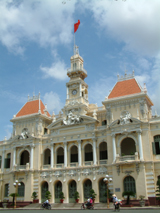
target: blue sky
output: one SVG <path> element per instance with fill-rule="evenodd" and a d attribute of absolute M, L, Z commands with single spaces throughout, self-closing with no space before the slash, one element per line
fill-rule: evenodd
<path fill-rule="evenodd" d="M 10 121 L 13 117 L 27 101 L 27 96 L 37 95 L 40 91 L 42 102 L 47 103 L 48 111 L 52 114 L 53 110 L 57 115 L 65 103 L 66 95 L 66 83 L 70 80 L 67 76 L 67 68 L 70 68 L 70 58 L 73 54 L 74 37 L 73 26 L 79 19 L 81 23 L 75 35 L 76 43 L 79 47 L 79 52 L 84 60 L 84 68 L 87 70 L 88 76 L 85 80 L 89 87 L 89 102 L 101 106 L 104 100 L 117 81 L 117 74 L 124 75 L 126 69 L 129 74 L 134 70 L 136 78 L 142 87 L 146 83 L 148 94 L 154 103 L 153 114 L 157 111 L 160 115 L 160 27 L 159 23 L 160 17 L 160 0 L 154 0 L 83 0 L 0 0 L 0 98 L 1 102 L 0 109 L 0 140 L 3 140 L 5 136 L 10 137 L 12 130 L 12 124 Z"/>

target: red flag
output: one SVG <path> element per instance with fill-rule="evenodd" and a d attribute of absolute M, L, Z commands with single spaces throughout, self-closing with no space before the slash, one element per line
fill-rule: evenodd
<path fill-rule="evenodd" d="M 74 34 L 76 32 L 80 24 L 80 20 L 78 20 L 78 22 L 74 24 Z"/>

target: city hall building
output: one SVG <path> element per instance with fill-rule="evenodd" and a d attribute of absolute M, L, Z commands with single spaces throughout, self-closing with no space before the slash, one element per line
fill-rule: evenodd
<path fill-rule="evenodd" d="M 106 191 L 106 185 L 103 180 L 107 173 L 112 179 L 108 186 L 111 193 L 115 193 L 121 199 L 123 191 L 132 191 L 136 193 L 135 199 L 142 195 L 151 202 L 155 197 L 156 183 L 160 176 L 160 117 L 157 115 L 152 116 L 152 108 L 153 104 L 147 93 L 146 86 L 141 87 L 135 78 L 134 73 L 120 77 L 119 76 L 108 96 L 103 99 L 101 108 L 94 104 L 90 104 L 88 100 L 88 86 L 85 81 L 88 72 L 83 68 L 83 59 L 76 48 L 74 55 L 70 58 L 71 66 L 67 71 L 69 80 L 66 84 L 66 103 L 62 110 L 62 113 L 50 115 L 40 98 L 40 93 L 38 96 L 28 97 L 28 100 L 11 120 L 13 124 L 13 130 L 11 138 L 0 142 L 0 200 L 8 199 L 11 200 L 10 194 L 16 192 L 13 183 L 17 180 L 22 183 L 18 187 L 19 201 L 32 201 L 31 197 L 33 192 L 37 192 L 39 201 L 40 202 L 44 201 L 46 191 L 50 191 L 52 195 L 50 203 L 60 203 L 59 193 L 64 191 L 64 203 L 71 203 L 75 202 L 74 195 L 75 191 L 79 192 L 80 198 L 79 202 L 83 202 L 89 195 L 90 188 L 95 190 L 96 196 L 95 202 L 106 202 L 106 198 L 104 195 Z"/>

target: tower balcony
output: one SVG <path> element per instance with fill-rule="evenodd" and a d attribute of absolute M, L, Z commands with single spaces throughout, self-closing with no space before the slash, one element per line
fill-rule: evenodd
<path fill-rule="evenodd" d="M 87 76 L 87 71 L 83 68 L 79 66 L 77 67 L 75 67 L 67 69 L 67 73 L 68 77 L 70 77 L 74 74 L 78 74 L 83 75 L 84 78 L 88 77 Z"/>

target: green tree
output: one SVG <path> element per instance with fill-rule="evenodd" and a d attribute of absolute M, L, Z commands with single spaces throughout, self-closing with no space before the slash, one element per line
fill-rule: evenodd
<path fill-rule="evenodd" d="M 75 200 L 77 200 L 80 196 L 79 197 L 79 192 L 77 190 L 74 195 Z"/>
<path fill-rule="evenodd" d="M 51 191 L 47 191 L 45 195 L 46 199 L 50 200 L 50 199 L 52 196 L 50 192 Z"/>
<path fill-rule="evenodd" d="M 126 204 L 129 205 L 130 203 L 130 196 L 135 196 L 135 193 L 132 191 L 124 191 L 122 194 L 123 198 L 125 196 L 127 196 L 127 200 Z"/>
<path fill-rule="evenodd" d="M 64 198 L 64 193 L 61 191 L 59 194 L 60 199 L 64 199 L 65 197 Z"/>
<path fill-rule="evenodd" d="M 34 200 L 38 197 L 37 192 L 33 192 L 31 197 L 34 199 L 32 200 Z"/>
<path fill-rule="evenodd" d="M 90 197 L 92 197 L 92 199 L 95 199 L 97 194 L 95 192 L 93 189 L 90 189 Z"/>
<path fill-rule="evenodd" d="M 156 195 L 156 199 L 160 201 L 160 178 L 159 180 L 158 178 L 157 182 L 156 186 L 157 184 Z"/>

